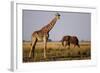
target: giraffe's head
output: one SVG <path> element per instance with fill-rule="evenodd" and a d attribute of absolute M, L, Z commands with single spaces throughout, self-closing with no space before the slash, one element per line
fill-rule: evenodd
<path fill-rule="evenodd" d="M 56 18 L 59 19 L 60 19 L 60 14 L 58 13 L 56 13 Z"/>

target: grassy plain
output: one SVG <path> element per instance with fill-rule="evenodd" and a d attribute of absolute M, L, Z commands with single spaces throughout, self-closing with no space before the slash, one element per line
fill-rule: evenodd
<path fill-rule="evenodd" d="M 31 42 L 23 42 L 23 62 L 35 62 L 50 61 L 57 61 L 72 60 L 84 60 L 91 59 L 91 46 L 90 42 L 80 42 L 80 48 L 76 46 L 77 47 L 73 47 L 72 43 L 69 49 L 68 47 L 64 48 L 61 43 L 62 42 L 48 42 L 47 45 L 46 53 L 47 57 L 45 60 L 43 57 L 43 42 L 37 42 L 35 49 L 35 54 L 34 52 L 35 56 L 36 57 L 29 59 L 28 56 L 31 46 Z"/>

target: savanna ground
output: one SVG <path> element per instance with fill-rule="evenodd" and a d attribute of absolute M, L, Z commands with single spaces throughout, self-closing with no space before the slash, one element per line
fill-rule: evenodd
<path fill-rule="evenodd" d="M 91 46 L 90 42 L 80 42 L 80 48 L 76 47 L 78 46 L 74 47 L 73 47 L 72 43 L 69 49 L 67 46 L 65 49 L 62 45 L 61 42 L 48 42 L 47 45 L 46 54 L 47 58 L 45 60 L 43 57 L 43 42 L 37 42 L 35 49 L 35 56 L 33 60 L 33 58 L 29 59 L 28 56 L 31 46 L 31 42 L 25 42 L 24 40 L 23 45 L 23 62 L 26 62 L 24 63 L 29 62 L 36 62 L 51 61 L 57 61 L 72 60 L 84 60 L 91 59 Z"/>

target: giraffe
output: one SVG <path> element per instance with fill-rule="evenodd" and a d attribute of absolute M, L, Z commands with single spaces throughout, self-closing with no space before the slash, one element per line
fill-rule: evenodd
<path fill-rule="evenodd" d="M 31 42 L 32 44 L 29 54 L 29 58 L 32 56 L 33 56 L 34 59 L 34 55 L 35 46 L 38 40 L 39 41 L 43 41 L 44 43 L 44 49 L 43 53 L 44 51 L 43 57 L 46 58 L 46 51 L 47 45 L 47 41 L 49 37 L 49 33 L 52 28 L 53 28 L 56 23 L 59 18 L 60 20 L 60 14 L 58 13 L 56 13 L 55 17 L 45 26 L 43 27 L 39 30 L 32 33 L 31 41 L 33 42 Z M 32 55 L 32 54 L 33 54 L 33 55 Z"/>

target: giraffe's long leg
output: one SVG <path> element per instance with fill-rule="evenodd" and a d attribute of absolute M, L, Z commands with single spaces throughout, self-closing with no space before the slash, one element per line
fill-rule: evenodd
<path fill-rule="evenodd" d="M 43 39 L 44 43 L 44 56 L 43 54 L 44 58 L 46 58 L 46 53 L 47 43 L 47 39 L 45 35 Z"/>
<path fill-rule="evenodd" d="M 34 54 L 35 46 L 37 41 L 36 37 L 33 37 L 32 40 L 32 44 L 29 54 L 29 59 L 32 55 L 32 52 Z M 34 57 L 34 55 L 32 56 Z"/>

